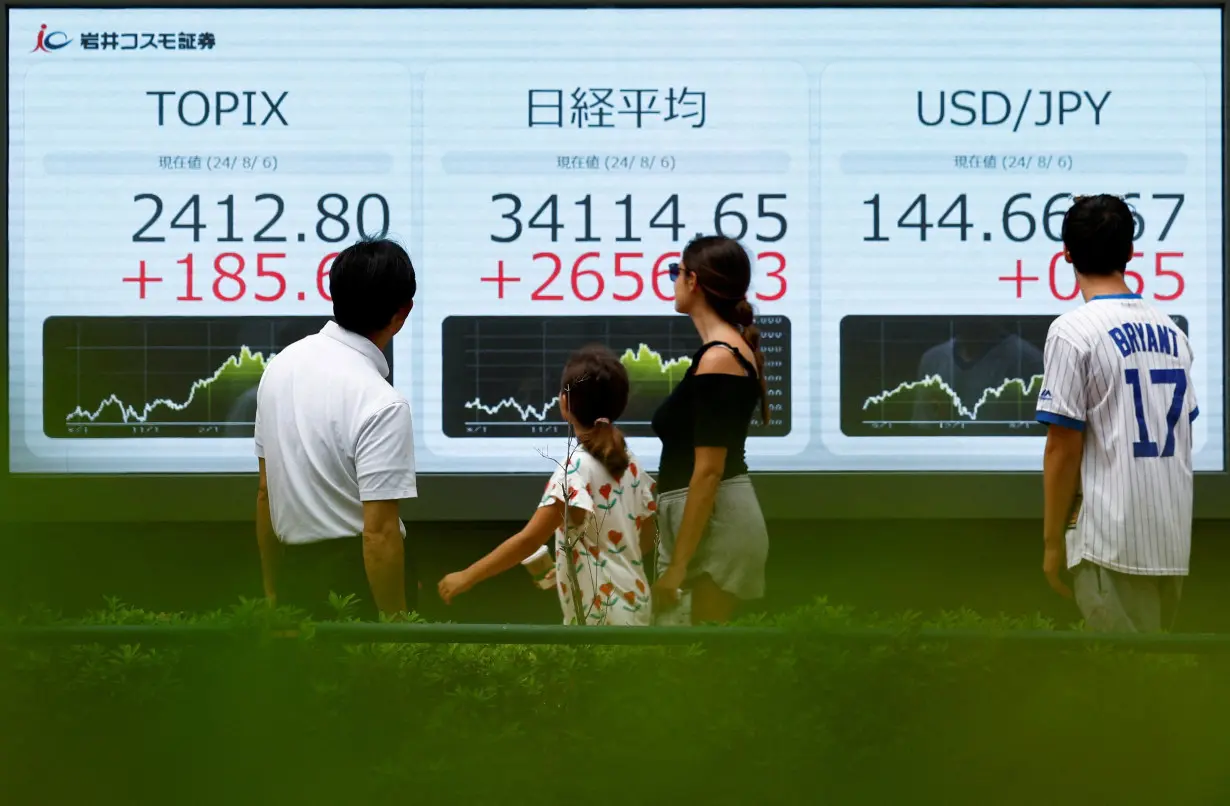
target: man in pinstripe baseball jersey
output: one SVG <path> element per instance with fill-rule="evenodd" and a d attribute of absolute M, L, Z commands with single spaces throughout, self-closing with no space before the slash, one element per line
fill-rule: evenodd
<path fill-rule="evenodd" d="M 1061 227 L 1065 257 L 1074 267 L 1085 305 L 1056 319 L 1050 327 L 1044 350 L 1044 380 L 1035 418 L 1048 426 L 1044 463 L 1044 572 L 1053 589 L 1074 599 L 1092 630 L 1132 632 L 1168 629 L 1173 619 L 1189 563 L 1193 493 L 1191 425 L 1198 413 L 1191 377 L 1192 353 L 1186 336 L 1172 320 L 1129 289 L 1124 272 L 1133 252 L 1133 212 L 1120 197 L 1103 195 L 1076 198 Z M 1059 576 L 1065 566 L 1073 571 L 1072 591 Z"/>

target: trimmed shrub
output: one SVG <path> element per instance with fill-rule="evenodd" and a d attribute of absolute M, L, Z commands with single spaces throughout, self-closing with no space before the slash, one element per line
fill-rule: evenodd
<path fill-rule="evenodd" d="M 107 804 L 336 804 L 400 800 L 416 804 L 601 804 L 626 802 L 708 804 L 863 804 L 1230 803 L 1227 662 L 1221 658 L 1053 648 L 1040 644 L 922 642 L 914 633 L 921 626 L 992 632 L 1053 629 L 1049 623 L 955 613 L 926 623 L 914 615 L 863 618 L 822 601 L 787 615 L 753 623 L 788 628 L 791 640 L 736 648 L 333 644 L 312 638 L 271 639 L 269 629 L 294 625 L 294 615 L 245 601 L 228 612 L 197 615 L 144 613 L 113 602 L 86 621 L 98 624 L 193 624 L 232 630 L 234 638 L 161 646 L 0 646 L 0 782 L 9 802 Z M 825 630 L 888 626 L 895 636 L 864 645 L 826 639 Z"/>

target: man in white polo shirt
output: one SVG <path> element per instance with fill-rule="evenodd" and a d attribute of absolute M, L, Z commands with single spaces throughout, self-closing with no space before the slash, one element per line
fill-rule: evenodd
<path fill-rule="evenodd" d="M 1192 349 L 1185 334 L 1170 317 L 1142 299 L 1125 283 L 1125 270 L 1133 252 L 1134 220 L 1129 206 L 1119 197 L 1105 195 L 1076 198 L 1061 227 L 1066 259 L 1074 266 L 1084 305 L 1057 318 L 1050 327 L 1044 351 L 1044 378 L 1035 418 L 1049 427 L 1044 458 L 1044 572 L 1054 590 L 1071 595 L 1059 572 L 1071 568 L 1076 601 L 1090 629 L 1117 632 L 1157 631 L 1171 626 L 1189 567 L 1193 504 L 1192 423 L 1199 416 L 1192 377 Z"/>
<path fill-rule="evenodd" d="M 260 470 L 256 527 L 266 596 L 272 601 L 327 616 L 329 592 L 359 597 L 359 615 L 396 614 L 407 610 L 405 528 L 399 516 L 399 501 L 416 496 L 411 412 L 406 398 L 387 381 L 390 369 L 384 352 L 410 313 L 416 288 L 415 272 L 405 249 L 390 240 L 358 242 L 337 255 L 329 276 L 334 318 L 318 333 L 289 345 L 270 361 L 259 384 L 255 425 L 255 448 Z"/>

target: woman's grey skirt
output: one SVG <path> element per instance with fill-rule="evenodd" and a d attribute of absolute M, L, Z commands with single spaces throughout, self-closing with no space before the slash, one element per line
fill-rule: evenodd
<path fill-rule="evenodd" d="M 750 478 L 746 474 L 722 481 L 718 488 L 712 512 L 696 552 L 689 565 L 686 579 L 690 581 L 707 573 L 722 590 L 744 600 L 763 598 L 765 586 L 765 569 L 769 544 L 766 524 Z M 663 493 L 658 499 L 658 522 L 659 538 L 658 571 L 660 575 L 669 565 L 686 504 L 687 488 Z"/>

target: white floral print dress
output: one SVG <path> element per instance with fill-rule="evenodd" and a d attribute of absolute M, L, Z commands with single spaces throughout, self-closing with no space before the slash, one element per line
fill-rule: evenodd
<path fill-rule="evenodd" d="M 621 479 L 614 479 L 600 462 L 582 448 L 574 448 L 566 467 L 557 468 L 547 485 L 539 506 L 549 506 L 564 500 L 569 508 L 585 510 L 586 515 L 582 525 L 556 531 L 556 580 L 565 624 L 647 626 L 652 623 L 650 588 L 639 544 L 640 527 L 654 515 L 656 484 L 642 468 L 634 454 Z"/>

